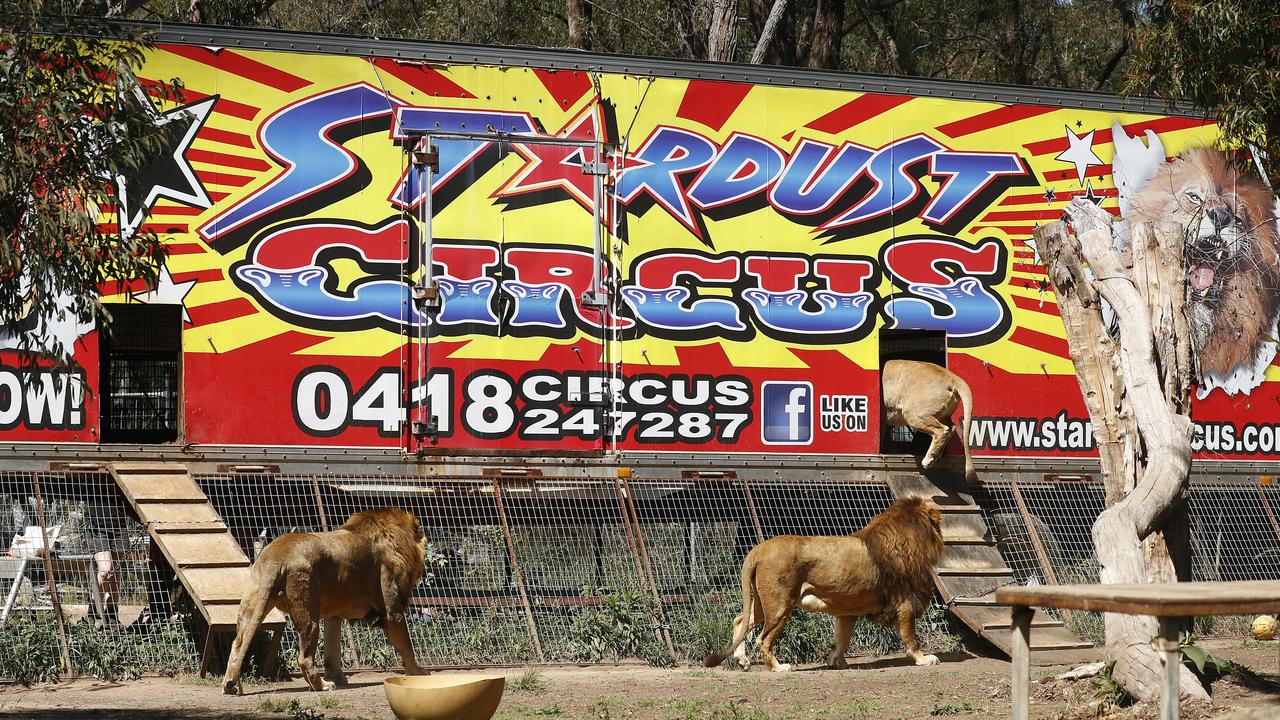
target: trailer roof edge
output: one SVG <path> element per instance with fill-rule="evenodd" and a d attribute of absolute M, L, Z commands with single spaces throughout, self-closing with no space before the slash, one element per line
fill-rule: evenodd
<path fill-rule="evenodd" d="M 602 53 L 527 46 L 480 45 L 428 40 L 383 39 L 312 32 L 145 21 L 114 21 L 117 26 L 150 31 L 156 42 L 232 48 L 381 57 L 446 64 L 475 64 L 605 72 L 684 79 L 751 83 L 787 87 L 798 87 L 912 95 L 950 99 L 1049 106 L 1075 109 L 1209 117 L 1209 113 L 1185 103 L 1171 104 L 1155 97 L 1126 98 L 1102 92 L 1045 87 L 1009 85 L 957 80 L 875 75 L 782 66 L 756 65 Z"/>

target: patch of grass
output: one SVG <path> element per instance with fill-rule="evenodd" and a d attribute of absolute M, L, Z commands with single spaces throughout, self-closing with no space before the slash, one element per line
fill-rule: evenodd
<path fill-rule="evenodd" d="M 545 717 L 559 717 L 564 715 L 565 711 L 557 705 L 551 705 L 553 706 L 535 709 L 532 714 L 536 716 Z"/>
<path fill-rule="evenodd" d="M 732 702 L 730 702 L 722 708 L 717 708 L 711 715 L 711 720 L 775 720 L 768 713 L 758 708 L 747 706 Z"/>
<path fill-rule="evenodd" d="M 1262 641 L 1256 640 L 1249 638 L 1251 639 L 1246 639 L 1234 647 L 1242 649 L 1271 649 L 1276 648 L 1278 643 L 1275 641 Z"/>
<path fill-rule="evenodd" d="M 872 717 L 875 706 L 869 701 L 861 700 L 840 705 L 816 710 L 813 714 L 814 720 L 867 720 Z"/>
<path fill-rule="evenodd" d="M 328 720 L 325 714 L 304 705 L 296 699 L 285 701 L 272 698 L 266 698 L 259 702 L 259 709 L 268 713 L 288 715 L 291 720 Z M 330 709 L 336 707 L 340 704 L 337 699 L 329 696 L 322 696 L 316 703 Z M 343 720 L 345 719 L 336 717 L 331 720 Z"/>
<path fill-rule="evenodd" d="M 681 720 L 705 717 L 705 711 L 711 705 L 711 701 L 701 698 L 683 698 L 671 702 L 669 707 L 670 715 L 674 720 Z"/>
<path fill-rule="evenodd" d="M 531 667 L 525 669 L 521 674 L 507 679 L 506 686 L 514 691 L 532 694 L 541 694 L 547 689 L 548 683 L 542 674 L 541 669 Z"/>
<path fill-rule="evenodd" d="M 704 669 L 695 669 L 684 673 L 689 677 L 702 678 L 709 677 L 713 677 L 714 675 L 710 670 Z"/>
<path fill-rule="evenodd" d="M 269 697 L 261 700 L 258 706 L 263 712 L 272 713 L 282 713 L 287 712 L 291 705 L 290 702 Z M 293 699 L 292 704 L 297 705 L 297 701 Z"/>
<path fill-rule="evenodd" d="M 343 705 L 337 694 L 329 692 L 327 693 L 319 693 L 315 701 L 315 706 L 326 709 L 337 709 Z"/>
<path fill-rule="evenodd" d="M 935 704 L 933 708 L 930 712 L 930 716 L 945 716 L 976 712 L 978 708 L 968 700 L 955 703 L 947 703 Z"/>

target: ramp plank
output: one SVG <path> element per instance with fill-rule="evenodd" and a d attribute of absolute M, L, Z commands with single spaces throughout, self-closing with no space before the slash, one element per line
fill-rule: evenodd
<path fill-rule="evenodd" d="M 115 476 L 126 497 L 133 503 L 173 501 L 184 502 L 207 502 L 207 497 L 189 476 L 173 474 L 141 474 L 137 475 L 124 474 Z"/>
<path fill-rule="evenodd" d="M 139 517 L 145 523 L 195 523 L 222 522 L 221 518 L 211 505 L 205 504 L 180 503 L 149 502 L 138 508 Z"/>
<path fill-rule="evenodd" d="M 245 565 L 249 564 L 248 558 L 228 531 L 222 534 L 200 533 L 185 534 L 179 533 L 153 534 L 157 541 L 161 543 L 167 557 L 174 566 L 241 563 Z"/>

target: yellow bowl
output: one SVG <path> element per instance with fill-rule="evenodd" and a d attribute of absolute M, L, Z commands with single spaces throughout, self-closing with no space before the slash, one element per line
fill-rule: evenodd
<path fill-rule="evenodd" d="M 505 675 L 430 675 L 386 678 L 384 687 L 390 707 L 399 720 L 489 720 L 498 708 L 505 686 Z"/>

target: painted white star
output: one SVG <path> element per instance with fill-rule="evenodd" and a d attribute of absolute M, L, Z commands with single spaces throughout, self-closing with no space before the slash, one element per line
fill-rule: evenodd
<path fill-rule="evenodd" d="M 1075 165 L 1079 182 L 1083 184 L 1086 171 L 1088 167 L 1106 164 L 1092 151 L 1093 138 L 1096 131 L 1092 130 L 1085 135 L 1077 136 L 1067 125 L 1066 130 L 1066 137 L 1069 143 L 1069 148 L 1054 159 Z"/>
<path fill-rule="evenodd" d="M 156 285 L 153 289 L 145 292 L 132 294 L 132 299 L 138 302 L 146 304 L 176 304 L 183 305 L 183 319 L 187 324 L 192 322 L 184 302 L 185 298 L 198 281 L 192 280 L 180 283 L 175 283 L 167 266 L 162 266 L 158 275 Z"/>

